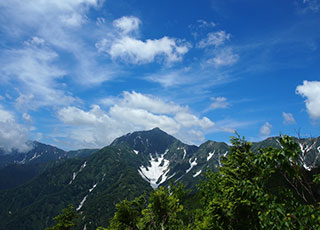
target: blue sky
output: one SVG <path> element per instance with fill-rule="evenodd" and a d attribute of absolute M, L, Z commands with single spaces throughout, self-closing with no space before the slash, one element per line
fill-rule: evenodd
<path fill-rule="evenodd" d="M 14 149 L 26 150 L 26 140 L 36 140 L 66 149 L 102 147 L 109 144 L 114 138 L 132 131 L 150 129 L 156 126 L 190 144 L 199 144 L 208 139 L 227 142 L 235 130 L 250 141 L 258 141 L 281 133 L 304 137 L 319 136 L 320 118 L 320 0 L 242 0 L 164 1 L 126 0 L 29 0 L 0 1 L 0 146 L 8 150 Z"/>

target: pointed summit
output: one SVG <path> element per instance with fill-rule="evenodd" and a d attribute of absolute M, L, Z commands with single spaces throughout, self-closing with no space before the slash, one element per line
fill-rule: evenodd
<path fill-rule="evenodd" d="M 163 153 L 170 145 L 174 143 L 177 139 L 163 131 L 159 128 L 157 127 L 150 130 L 145 131 L 141 131 L 130 133 L 129 133 L 114 140 L 111 144 L 111 146 L 117 146 L 122 144 L 125 143 L 135 150 L 141 153 L 145 153 L 147 154 L 151 153 L 158 154 Z"/>

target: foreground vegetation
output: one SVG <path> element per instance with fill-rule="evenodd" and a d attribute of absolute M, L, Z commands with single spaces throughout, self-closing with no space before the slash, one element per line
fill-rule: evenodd
<path fill-rule="evenodd" d="M 124 200 L 116 205 L 116 212 L 110 223 L 109 227 L 101 227 L 97 230 L 151 230 L 213 229 L 230 230 L 253 229 L 320 229 L 319 185 L 320 177 L 317 170 L 309 171 L 305 169 L 301 149 L 289 136 L 284 136 L 280 139 L 281 149 L 269 148 L 263 149 L 257 154 L 251 150 L 251 144 L 239 137 L 231 139 L 233 146 L 229 154 L 222 161 L 223 165 L 218 172 L 207 172 L 205 178 L 198 186 L 198 191 L 191 195 L 184 189 L 182 185 L 165 187 L 161 187 L 150 194 L 138 197 L 130 201 Z M 49 230 L 64 229 L 76 229 L 76 213 L 71 205 L 69 209 L 65 209 L 62 214 L 55 218 L 58 223 Z"/>

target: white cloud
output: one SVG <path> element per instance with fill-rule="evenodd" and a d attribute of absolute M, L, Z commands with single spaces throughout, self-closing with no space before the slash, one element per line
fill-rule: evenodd
<path fill-rule="evenodd" d="M 292 114 L 293 113 L 287 113 L 283 112 L 282 114 L 284 119 L 283 123 L 286 124 L 295 124 L 296 122 Z"/>
<path fill-rule="evenodd" d="M 100 26 L 104 24 L 105 24 L 106 21 L 105 18 L 101 17 L 98 17 L 96 20 L 96 25 Z"/>
<path fill-rule="evenodd" d="M 161 73 L 151 74 L 153 75 L 148 75 L 148 76 L 144 78 L 149 81 L 158 83 L 167 88 L 168 87 L 172 87 L 190 83 L 191 78 L 193 80 L 195 79 L 194 76 L 189 76 L 192 75 L 188 70 L 183 70 L 185 69 L 182 70 L 178 70 Z"/>
<path fill-rule="evenodd" d="M 202 19 L 198 19 L 200 20 L 197 20 L 197 24 L 198 23 L 200 28 L 215 27 L 216 25 L 213 21 L 209 22 L 206 21 Z"/>
<path fill-rule="evenodd" d="M 103 31 L 95 25 L 89 24 L 90 20 L 86 15 L 89 9 L 93 7 L 96 8 L 101 6 L 104 0 L 35 0 L 27 4 L 19 0 L 12 0 L 8 1 L 0 1 L 0 5 L 2 17 L 0 17 L 0 28 L 5 32 L 9 39 L 13 39 L 18 42 L 27 37 L 32 37 L 32 39 L 26 41 L 25 44 L 31 46 L 40 45 L 44 45 L 44 43 L 58 54 L 57 62 L 61 61 L 65 62 L 65 56 L 71 64 L 63 67 L 69 70 L 68 76 L 78 84 L 93 85 L 109 80 L 115 70 L 108 65 L 102 66 L 98 66 L 98 55 L 94 46 L 97 37 L 102 37 Z M 93 37 L 95 37 L 95 41 L 88 45 Z M 85 28 L 82 24 L 87 24 Z M 54 62 L 50 64 L 54 66 Z"/>
<path fill-rule="evenodd" d="M 320 117 L 320 81 L 308 81 L 304 80 L 302 85 L 297 86 L 296 91 L 296 93 L 300 95 L 305 98 L 306 98 L 305 102 L 307 110 L 309 114 L 312 119 L 319 119 Z"/>
<path fill-rule="evenodd" d="M 141 21 L 139 18 L 131 16 L 130 17 L 126 16 L 124 16 L 120 18 L 113 21 L 113 26 L 116 28 L 120 29 L 123 34 L 127 34 L 133 31 L 137 31 L 139 28 L 140 23 L 141 25 Z"/>
<path fill-rule="evenodd" d="M 212 128 L 212 132 L 221 132 L 233 133 L 237 130 L 241 128 L 247 128 L 252 125 L 258 122 L 256 121 L 239 121 L 227 118 L 227 119 L 220 120 L 215 122 L 215 126 Z"/>
<path fill-rule="evenodd" d="M 129 36 L 125 36 L 118 39 L 114 39 L 111 43 L 109 40 L 105 39 L 96 44 L 97 47 L 100 52 L 102 51 L 106 52 L 114 59 L 119 58 L 123 61 L 136 64 L 142 64 L 149 63 L 155 61 L 155 57 L 163 58 L 166 62 L 170 63 L 180 61 L 182 60 L 184 54 L 188 52 L 189 46 L 185 44 L 178 45 L 175 39 L 164 37 L 160 39 L 155 39 L 153 40 L 149 39 L 145 41 L 139 40 Z"/>
<path fill-rule="evenodd" d="M 39 0 L 34 0 L 27 4 L 23 1 L 17 0 L 12 0 L 10 1 L 1 1 L 0 5 L 8 14 L 14 15 L 13 19 L 22 24 L 23 25 L 31 26 L 39 23 L 38 19 L 45 20 L 49 18 L 53 20 L 54 19 L 54 23 L 60 23 L 72 26 L 78 26 L 84 22 L 86 17 L 85 15 L 86 9 L 90 6 L 94 7 L 98 7 L 101 1 L 95 0 L 45 0 L 47 1 Z"/>
<path fill-rule="evenodd" d="M 8 111 L 4 110 L 0 105 L 0 148 L 6 150 L 4 151 L 10 152 L 13 150 L 17 150 L 22 152 L 30 150 L 30 146 L 27 145 L 28 137 L 29 130 L 25 127 L 17 122 L 14 117 L 13 114 Z"/>
<path fill-rule="evenodd" d="M 199 126 L 203 129 L 207 129 L 213 126 L 214 124 L 211 120 L 206 117 L 204 117 L 201 119 L 194 115 L 186 112 L 182 112 L 184 113 L 179 113 L 175 115 L 175 119 L 185 127 Z"/>
<path fill-rule="evenodd" d="M 272 125 L 268 122 L 266 122 L 260 129 L 260 136 L 269 136 L 271 132 Z"/>
<path fill-rule="evenodd" d="M 62 79 L 66 73 L 62 70 L 54 65 L 52 64 L 58 57 L 57 53 L 45 47 L 40 47 L 34 46 L 30 47 L 28 45 L 21 49 L 14 49 L 3 52 L 0 56 L 0 66 L 2 66 L 0 73 L 5 80 L 14 83 L 18 89 L 20 95 L 16 100 L 17 106 L 25 108 L 33 109 L 39 106 L 56 105 L 66 105 L 71 103 L 76 100 L 72 96 L 68 95 L 61 89 L 61 85 L 57 83 L 57 80 Z M 32 41 L 39 41 L 43 43 L 42 41 L 33 39 Z"/>
<path fill-rule="evenodd" d="M 140 40 L 134 37 L 133 35 L 129 36 L 128 33 L 132 31 L 137 31 L 139 27 L 140 21 L 138 18 L 132 17 L 123 17 L 112 22 L 117 29 L 121 29 L 121 33 L 116 37 L 113 35 L 99 41 L 96 45 L 99 52 L 105 52 L 109 54 L 113 60 L 118 58 L 126 62 L 137 64 L 143 64 L 153 62 L 157 58 L 163 59 L 168 63 L 176 62 L 181 61 L 183 57 L 189 50 L 190 44 L 181 42 L 179 40 L 165 36 L 159 39 L 148 39 L 145 41 Z"/>
<path fill-rule="evenodd" d="M 309 11 L 316 12 L 318 12 L 320 9 L 320 2 L 317 0 L 303 0 L 303 12 L 305 13 Z"/>
<path fill-rule="evenodd" d="M 28 122 L 32 122 L 32 119 L 30 115 L 26 113 L 23 113 L 22 118 L 26 121 Z"/>
<path fill-rule="evenodd" d="M 230 40 L 230 34 L 225 32 L 226 31 L 217 31 L 219 32 L 214 32 L 208 33 L 206 38 L 201 40 L 198 44 L 197 47 L 202 48 L 209 47 L 207 46 L 212 46 L 217 47 L 222 45 L 226 42 L 224 41 Z"/>
<path fill-rule="evenodd" d="M 24 42 L 27 46 L 31 46 L 33 45 L 37 46 L 39 45 L 43 45 L 45 44 L 45 40 L 41 38 L 35 36 L 34 38 L 33 36 L 33 38 L 29 40 Z"/>
<path fill-rule="evenodd" d="M 231 48 L 226 48 L 217 52 L 217 54 L 212 58 L 208 60 L 207 59 L 207 64 L 212 65 L 213 65 L 217 68 L 224 66 L 230 66 L 236 63 L 239 59 L 239 55 L 234 53 L 233 52 Z"/>
<path fill-rule="evenodd" d="M 204 132 L 215 124 L 206 117 L 200 118 L 188 111 L 188 109 L 172 102 L 166 102 L 158 98 L 134 92 L 124 92 L 121 98 L 114 100 L 114 104 L 106 111 L 102 110 L 98 105 L 93 105 L 90 110 L 86 111 L 75 107 L 67 107 L 58 111 L 58 118 L 64 123 L 69 126 L 69 130 L 70 138 L 73 138 L 84 146 L 92 144 L 96 147 L 101 147 L 107 145 L 115 138 L 129 132 L 140 130 L 146 130 L 158 127 L 184 141 L 191 143 L 198 143 L 204 140 Z M 197 133 L 197 135 L 192 135 L 192 133 Z"/>
<path fill-rule="evenodd" d="M 122 107 L 135 108 L 146 110 L 152 112 L 150 113 L 165 114 L 174 114 L 178 112 L 180 112 L 187 111 L 187 107 L 183 107 L 179 105 L 177 105 L 172 102 L 166 102 L 162 100 L 159 98 L 154 97 L 150 95 L 144 95 L 140 93 L 138 93 L 134 91 L 130 93 L 125 91 L 123 94 L 123 97 L 119 103 Z"/>
<path fill-rule="evenodd" d="M 228 101 L 227 103 L 227 98 L 223 97 L 212 97 L 211 100 L 213 101 L 210 106 L 209 109 L 209 110 L 213 110 L 221 108 L 226 108 L 230 105 Z"/>

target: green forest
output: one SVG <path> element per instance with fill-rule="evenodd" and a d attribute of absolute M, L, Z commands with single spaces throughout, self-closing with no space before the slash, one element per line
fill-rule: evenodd
<path fill-rule="evenodd" d="M 181 184 L 171 185 L 167 187 L 160 187 L 149 194 L 145 194 L 132 200 L 124 200 L 116 205 L 116 211 L 108 226 L 101 226 L 96 230 L 171 230 L 194 229 L 203 230 L 207 229 L 228 230 L 257 229 L 297 229 L 301 230 L 320 229 L 320 209 L 319 205 L 320 195 L 320 175 L 318 169 L 308 170 L 304 167 L 301 155 L 301 150 L 296 142 L 287 135 L 280 138 L 281 149 L 271 148 L 260 149 L 258 153 L 253 152 L 251 148 L 252 144 L 241 137 L 237 136 L 231 139 L 232 146 L 229 154 L 222 159 L 223 166 L 216 172 L 207 171 L 203 179 L 197 186 L 196 190 L 188 190 Z M 74 208 L 71 204 L 69 207 L 63 210 L 61 214 L 54 218 L 56 224 L 46 230 L 63 230 L 80 229 L 78 225 L 79 218 Z"/>

